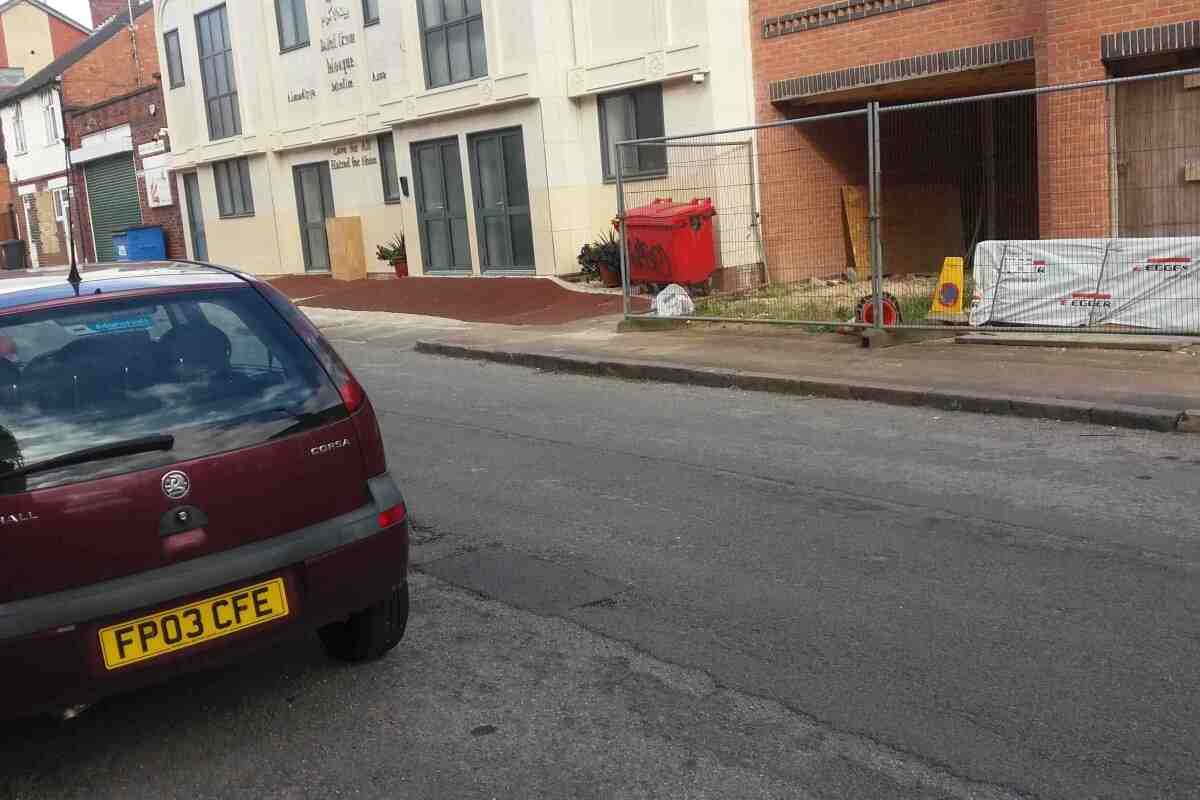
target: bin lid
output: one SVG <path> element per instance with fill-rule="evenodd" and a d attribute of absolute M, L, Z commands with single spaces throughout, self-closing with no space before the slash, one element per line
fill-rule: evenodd
<path fill-rule="evenodd" d="M 648 205 L 629 210 L 625 215 L 628 223 L 645 227 L 674 227 L 688 224 L 692 217 L 710 217 L 717 214 L 710 198 L 694 198 L 691 202 L 680 203 L 667 199 L 658 199 Z"/>

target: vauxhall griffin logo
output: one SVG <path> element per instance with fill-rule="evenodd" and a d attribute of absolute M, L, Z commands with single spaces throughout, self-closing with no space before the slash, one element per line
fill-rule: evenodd
<path fill-rule="evenodd" d="M 183 471 L 174 470 L 163 475 L 161 482 L 161 487 L 163 492 L 166 497 L 172 500 L 179 500 L 187 496 L 190 491 L 190 481 L 187 475 Z"/>

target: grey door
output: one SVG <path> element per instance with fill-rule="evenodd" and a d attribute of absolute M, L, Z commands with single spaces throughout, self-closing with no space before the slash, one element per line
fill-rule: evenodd
<path fill-rule="evenodd" d="M 305 271 L 326 272 L 331 270 L 326 219 L 335 216 L 328 162 L 319 162 L 294 167 L 294 178 L 301 232 Z"/>
<path fill-rule="evenodd" d="M 196 173 L 185 173 L 183 177 L 185 199 L 187 208 L 188 222 L 192 241 L 193 259 L 199 261 L 208 261 L 207 241 L 198 183 L 198 177 Z"/>
<path fill-rule="evenodd" d="M 474 135 L 470 139 L 473 190 L 482 271 L 533 272 L 534 258 L 526 170 L 521 129 L 511 129 Z"/>
<path fill-rule="evenodd" d="M 463 180 L 457 138 L 417 143 L 411 146 L 415 181 L 419 236 L 425 272 L 471 272 L 471 261 Z"/>

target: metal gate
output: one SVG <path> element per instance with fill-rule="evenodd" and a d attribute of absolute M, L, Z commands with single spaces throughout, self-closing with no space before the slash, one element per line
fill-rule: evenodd
<path fill-rule="evenodd" d="M 142 223 L 137 183 L 132 154 L 122 154 L 87 163 L 85 169 L 85 175 L 96 258 L 97 262 L 110 262 L 116 259 L 113 236 L 116 232 Z"/>
<path fill-rule="evenodd" d="M 712 197 L 717 213 L 715 272 L 705 283 L 688 287 L 696 310 L 685 319 L 798 324 L 822 328 L 937 329 L 999 327 L 1031 331 L 1200 334 L 1200 90 L 1185 90 L 1185 77 L 1200 75 L 1198 68 L 1100 81 L 888 106 L 873 102 L 856 109 L 728 130 L 625 141 L 617 144 L 618 217 L 660 198 Z M 666 176 L 629 182 L 621 172 L 630 148 L 665 150 Z M 630 297 L 664 288 L 631 275 L 627 226 L 622 224 L 622 268 L 626 315 L 632 318 Z"/>

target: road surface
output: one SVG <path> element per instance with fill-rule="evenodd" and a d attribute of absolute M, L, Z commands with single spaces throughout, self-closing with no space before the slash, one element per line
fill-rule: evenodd
<path fill-rule="evenodd" d="M 412 319 L 392 325 L 370 319 L 328 328 L 380 411 L 392 471 L 402 480 L 416 524 L 413 618 L 400 650 L 360 669 L 331 664 L 313 641 L 301 641 L 249 662 L 105 702 L 70 723 L 50 720 L 0 725 L 0 797 L 376 797 L 1183 798 L 1200 796 L 1200 527 L 1200 449 L 1191 437 L 877 405 L 557 375 L 415 354 L 410 345 L 457 323 Z"/>

